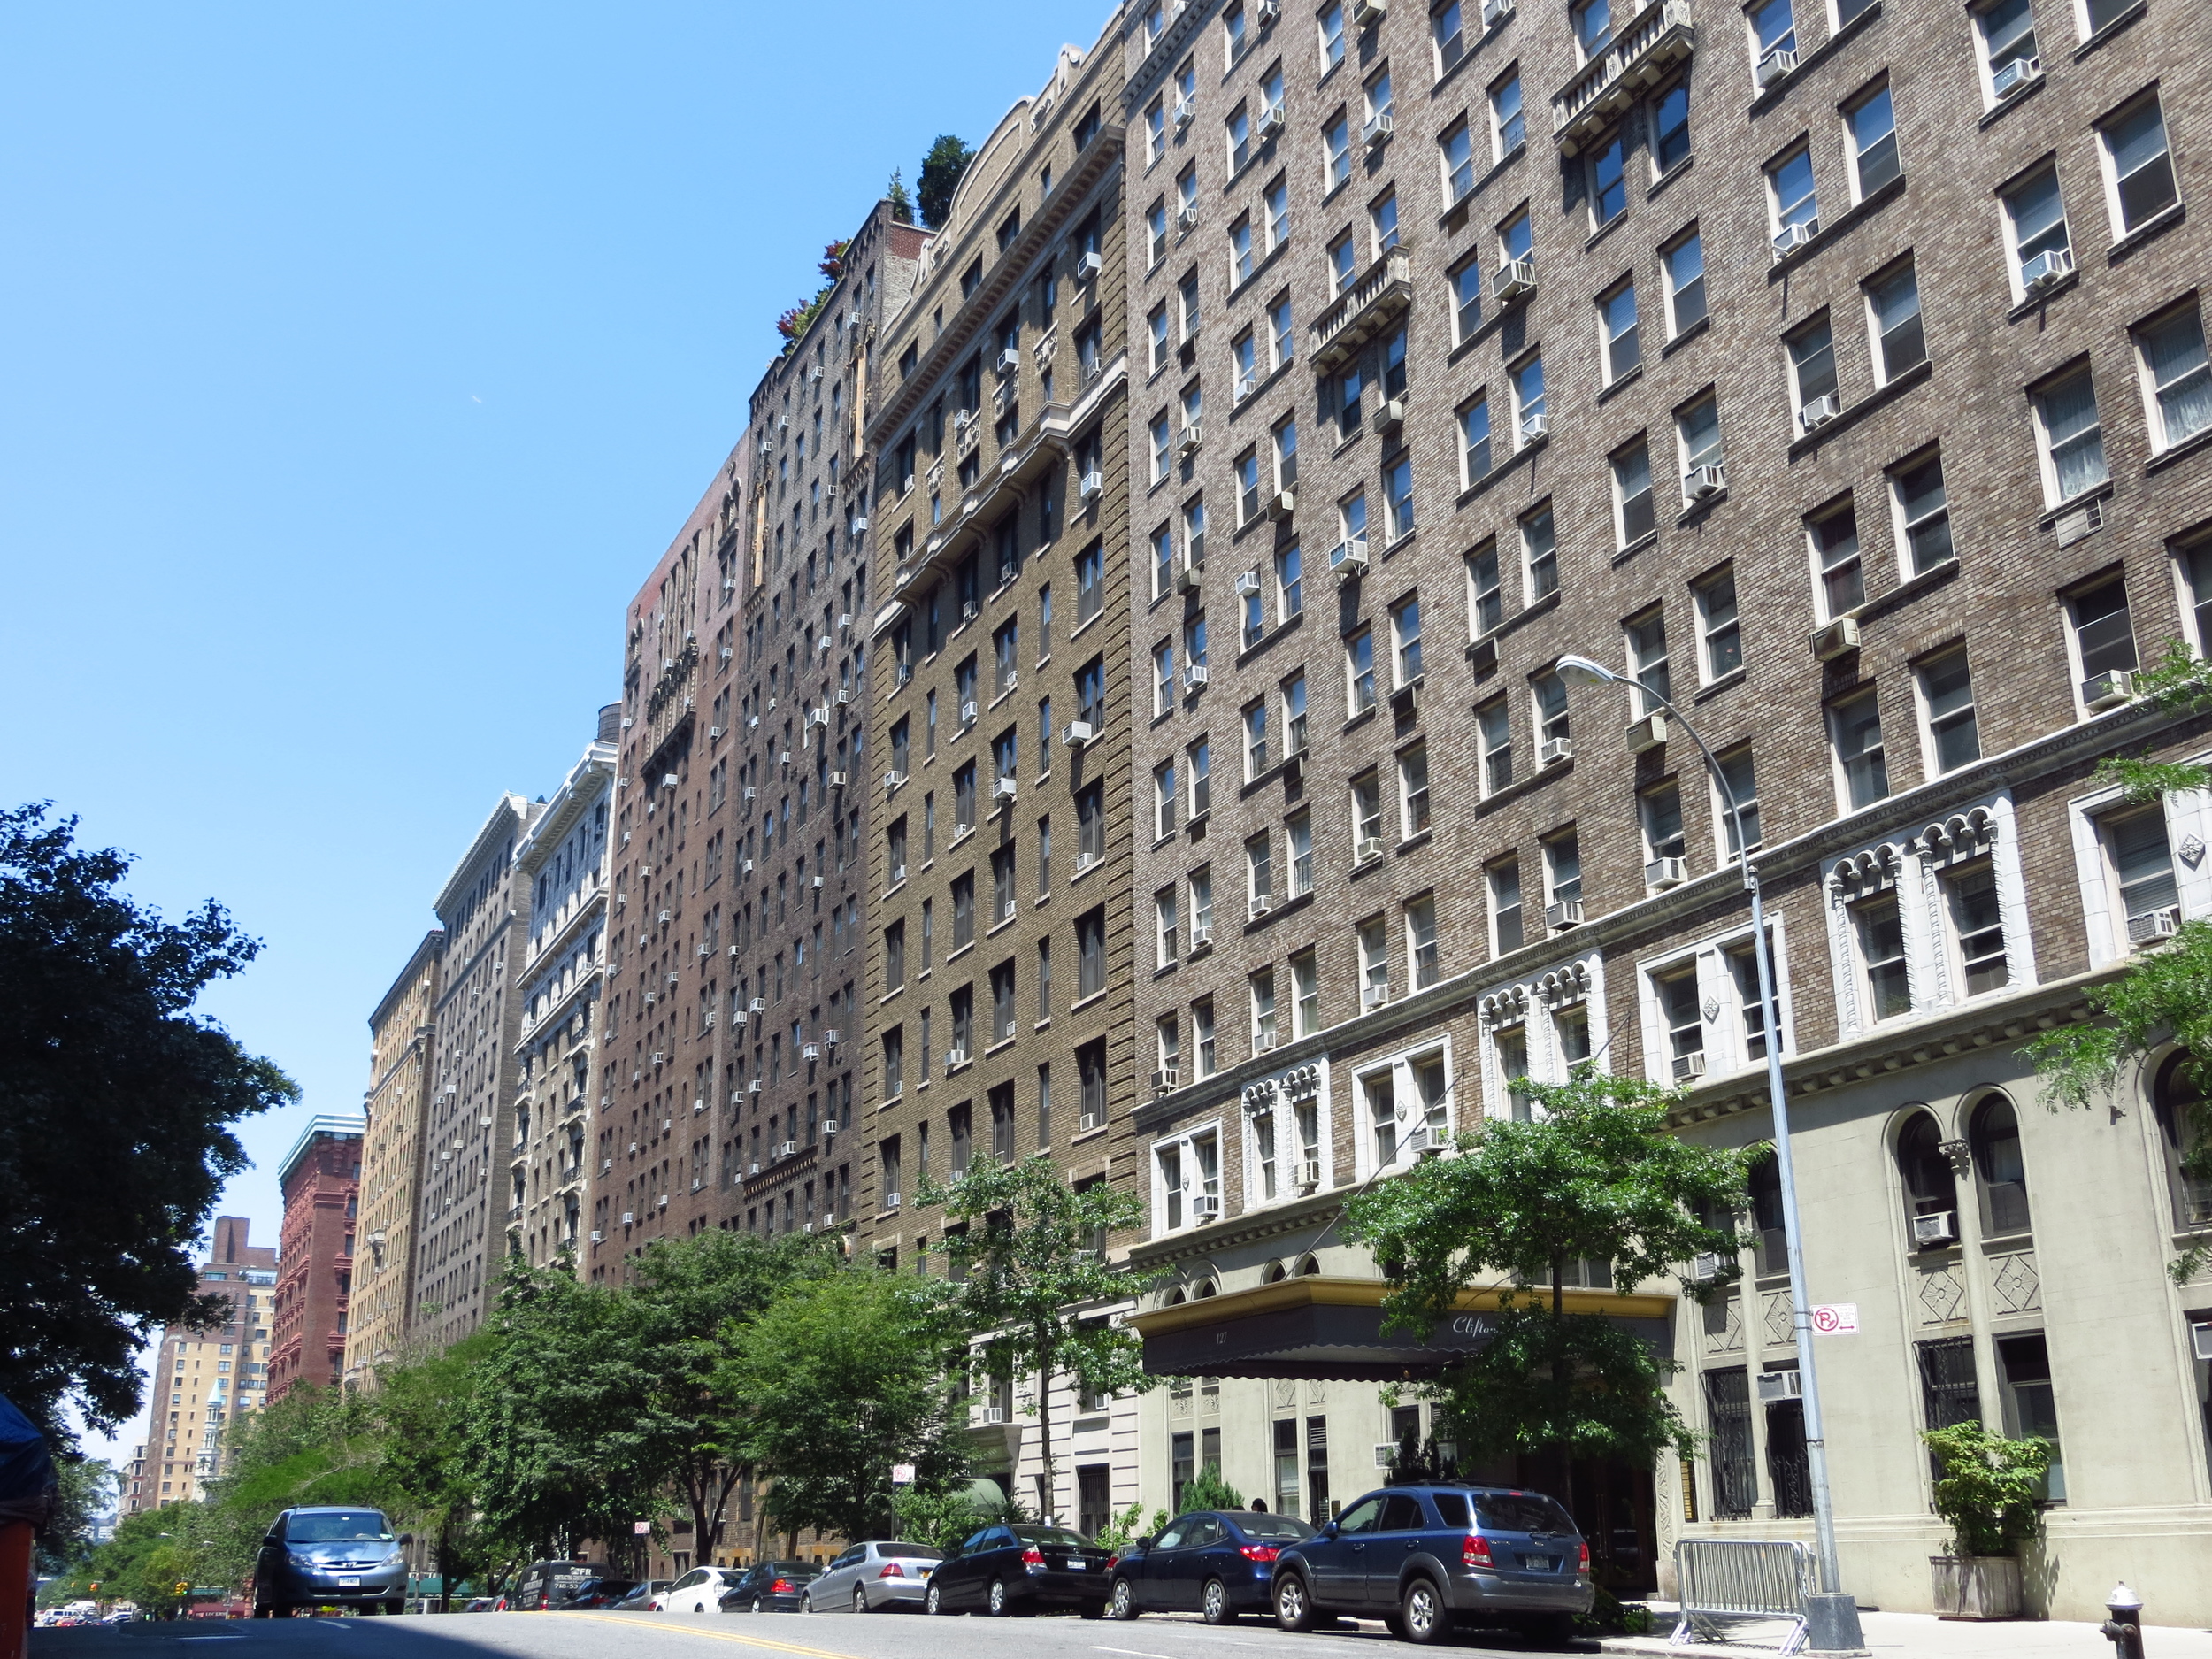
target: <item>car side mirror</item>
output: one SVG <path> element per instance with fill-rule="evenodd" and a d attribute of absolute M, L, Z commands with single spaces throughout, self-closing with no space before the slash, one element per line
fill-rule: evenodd
<path fill-rule="evenodd" d="M 1324 1525 L 1318 1535 L 1325 1539 L 1333 1539 L 1339 1535 L 1340 1528 L 1338 1522 L 1333 1519 Z"/>
<path fill-rule="evenodd" d="M 1138 1549 L 1148 1550 L 1152 1548 L 1156 1540 L 1155 1536 L 1148 1535 L 1135 1540 L 1135 1546 Z"/>
<path fill-rule="evenodd" d="M 412 1545 L 415 1540 L 411 1533 L 403 1532 L 398 1535 L 396 1541 L 400 1547 L 408 1547 Z"/>
<path fill-rule="evenodd" d="M 263 1538 L 262 1543 L 265 1548 L 273 1548 L 280 1546 L 280 1541 L 275 1533 L 272 1532 Z"/>

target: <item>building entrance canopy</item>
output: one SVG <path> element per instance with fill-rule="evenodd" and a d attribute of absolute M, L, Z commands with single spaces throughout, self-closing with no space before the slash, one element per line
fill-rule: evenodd
<path fill-rule="evenodd" d="M 1493 1339 L 1501 1295 L 1494 1290 L 1463 1293 L 1455 1311 L 1420 1339 L 1408 1331 L 1383 1331 L 1383 1281 L 1312 1276 L 1288 1279 L 1229 1294 L 1205 1297 L 1137 1315 L 1132 1322 L 1143 1340 L 1145 1368 L 1150 1375 L 1298 1379 L 1381 1382 L 1436 1375 L 1453 1359 L 1479 1351 Z M 1673 1296 L 1571 1289 L 1564 1294 L 1569 1312 L 1600 1312 L 1618 1318 L 1664 1356 L 1671 1356 Z"/>

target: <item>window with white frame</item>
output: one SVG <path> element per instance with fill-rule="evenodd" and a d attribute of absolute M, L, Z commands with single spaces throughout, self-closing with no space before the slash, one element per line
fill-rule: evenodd
<path fill-rule="evenodd" d="M 1378 773 L 1371 771 L 1351 780 L 1349 785 L 1352 835 L 1357 861 L 1379 856 L 1382 848 L 1382 807 Z"/>
<path fill-rule="evenodd" d="M 1614 490 L 1617 526 L 1617 546 L 1623 550 L 1632 547 L 1655 533 L 1655 511 L 1647 442 L 1641 435 L 1609 457 Z"/>
<path fill-rule="evenodd" d="M 1976 706 L 1967 652 L 1963 646 L 1955 646 L 1921 661 L 1915 669 L 1924 726 L 1929 775 L 1947 774 L 1980 757 Z"/>
<path fill-rule="evenodd" d="M 1348 717 L 1356 717 L 1373 708 L 1376 699 L 1376 692 L 1371 629 L 1361 627 L 1345 639 L 1347 679 Z"/>
<path fill-rule="evenodd" d="M 1390 609 L 1394 647 L 1394 684 L 1402 687 L 1422 679 L 1424 672 L 1421 637 L 1421 611 L 1417 594 L 1409 595 Z"/>
<path fill-rule="evenodd" d="M 1853 612 L 1865 602 L 1863 572 L 1854 504 L 1848 497 L 1806 518 L 1808 542 L 1819 589 L 1824 618 L 1831 621 Z"/>
<path fill-rule="evenodd" d="M 1614 38 L 1614 17 L 1610 0 L 1576 0 L 1570 12 L 1580 62 L 1586 64 L 1601 55 Z"/>
<path fill-rule="evenodd" d="M 1486 876 L 1494 955 L 1503 955 L 1520 949 L 1525 940 L 1519 861 L 1509 857 L 1486 867 Z"/>
<path fill-rule="evenodd" d="M 1153 1082 L 1156 1089 L 1165 1090 L 1180 1087 L 1180 1023 L 1177 1015 L 1171 1013 L 1161 1017 L 1156 1022 L 1156 1066 Z"/>
<path fill-rule="evenodd" d="M 1284 733 L 1284 754 L 1286 758 L 1302 757 L 1307 751 L 1308 734 L 1307 714 L 1307 683 L 1303 672 L 1300 672 L 1280 684 Z"/>
<path fill-rule="evenodd" d="M 2139 229 L 2177 205 L 2179 200 L 2160 100 L 2154 91 L 2099 124 L 2101 150 L 2116 239 Z"/>
<path fill-rule="evenodd" d="M 1266 772 L 1270 764 L 1268 733 L 1269 720 L 1266 703 L 1263 699 L 1248 706 L 1242 713 L 1243 749 L 1246 781 L 1249 782 Z"/>
<path fill-rule="evenodd" d="M 1554 520 L 1550 503 L 1547 502 L 1522 516 L 1518 521 L 1527 605 L 1532 605 L 1558 589 L 1558 565 Z"/>
<path fill-rule="evenodd" d="M 2076 590 L 2066 602 L 2074 655 L 2078 668 L 2083 704 L 2093 710 L 2124 694 L 2124 677 L 2139 666 L 2124 577 L 2117 574 Z"/>
<path fill-rule="evenodd" d="M 1317 13 L 1320 53 L 1324 74 L 1342 62 L 1345 55 L 1345 26 L 1344 9 L 1340 0 L 1327 0 Z"/>
<path fill-rule="evenodd" d="M 1686 846 L 1679 786 L 1675 780 L 1669 780 L 1639 793 L 1639 817 L 1644 841 L 1647 880 L 1653 886 L 1670 885 L 1681 872 L 1663 866 L 1679 864 L 1686 856 Z"/>
<path fill-rule="evenodd" d="M 1210 742 L 1202 738 L 1187 749 L 1186 756 L 1190 793 L 1189 816 L 1194 818 L 1202 818 L 1210 810 Z"/>
<path fill-rule="evenodd" d="M 1510 717 L 1507 699 L 1501 695 L 1478 706 L 1475 711 L 1480 751 L 1482 790 L 1486 797 L 1496 795 L 1510 786 L 1514 777 Z"/>
<path fill-rule="evenodd" d="M 1732 565 L 1702 580 L 1694 587 L 1701 634 L 1701 668 L 1704 683 L 1709 684 L 1735 672 L 1742 664 L 1742 651 L 1735 579 Z"/>
<path fill-rule="evenodd" d="M 1148 167 L 1157 161 L 1165 150 L 1165 107 L 1164 98 L 1156 98 L 1147 109 L 1144 116 L 1146 140 L 1146 164 Z"/>
<path fill-rule="evenodd" d="M 1248 975 L 1251 1052 L 1263 1055 L 1275 1048 L 1279 1041 L 1276 1001 L 1275 976 L 1271 967 L 1264 967 Z"/>
<path fill-rule="evenodd" d="M 1171 712 L 1175 706 L 1175 669 L 1173 640 L 1170 638 L 1156 644 L 1152 655 L 1155 696 L 1154 713 L 1156 717 Z"/>
<path fill-rule="evenodd" d="M 1846 106 L 1843 114 L 1848 139 L 1847 150 L 1851 160 L 1855 202 L 1864 200 L 1902 175 L 1890 88 L 1886 81 Z"/>
<path fill-rule="evenodd" d="M 1678 1082 L 1690 1082 L 1702 1076 L 1706 1068 L 1705 1028 L 1694 960 L 1690 964 L 1652 977 L 1652 988 L 1666 1033 L 1669 1079 Z"/>
<path fill-rule="evenodd" d="M 2103 814 L 2096 824 L 2120 926 L 2118 942 L 2124 948 L 2139 948 L 2170 936 L 2180 917 L 2180 891 L 2164 804 L 2156 803 L 2146 808 Z"/>
<path fill-rule="evenodd" d="M 1729 976 L 1733 990 L 1745 1064 L 1764 1063 L 1770 1033 L 1781 1030 L 1778 983 L 1775 988 L 1775 1001 L 1770 1004 L 1763 1003 L 1760 995 L 1759 970 L 1755 942 L 1748 939 L 1724 952 Z M 1779 950 L 1770 934 L 1770 946 L 1778 970 Z"/>
<path fill-rule="evenodd" d="M 1979 57 L 1985 102 L 1991 107 L 2026 89 L 2042 75 L 2031 0 L 1994 0 L 1971 12 L 1981 47 Z"/>
<path fill-rule="evenodd" d="M 1927 359 L 1915 265 L 1909 258 L 1864 285 L 1871 342 L 1871 357 L 1877 384 L 1887 384 Z"/>
<path fill-rule="evenodd" d="M 1240 332 L 1231 344 L 1233 375 L 1233 403 L 1240 404 L 1252 395 L 1258 383 L 1257 342 L 1253 331 L 1248 328 Z"/>
<path fill-rule="evenodd" d="M 1588 199 L 1591 215 L 1590 229 L 1594 233 L 1614 221 L 1626 210 L 1627 192 L 1624 138 L 1617 127 L 1592 148 L 1588 154 Z"/>
<path fill-rule="evenodd" d="M 1384 469 L 1383 480 L 1390 542 L 1394 545 L 1413 534 L 1415 524 L 1413 466 L 1409 455 L 1402 451 L 1398 458 L 1386 464 Z"/>
<path fill-rule="evenodd" d="M 1717 397 L 1709 393 L 1675 411 L 1678 457 L 1681 466 L 1683 499 L 1686 503 L 1701 501 L 1726 487 L 1724 450 Z"/>
<path fill-rule="evenodd" d="M 1857 900 L 1847 908 L 1866 1018 L 1873 1023 L 1912 1012 L 1910 975 L 1899 898 L 1893 891 L 1882 891 Z"/>
<path fill-rule="evenodd" d="M 1545 379 L 1542 356 L 1539 353 L 1528 357 L 1509 372 L 1513 392 L 1517 448 L 1524 448 L 1542 439 L 1548 432 L 1545 402 Z"/>
<path fill-rule="evenodd" d="M 1164 839 L 1175 833 L 1178 800 L 1176 768 L 1171 760 L 1156 767 L 1153 773 L 1153 782 L 1156 840 Z"/>
<path fill-rule="evenodd" d="M 1322 1027 L 1317 952 L 1310 949 L 1295 954 L 1290 959 L 1294 1002 L 1294 1034 L 1299 1037 L 1311 1036 Z"/>
<path fill-rule="evenodd" d="M 1617 382 L 1640 365 L 1636 291 L 1632 277 L 1624 280 L 1597 300 L 1602 362 L 1607 383 Z"/>
<path fill-rule="evenodd" d="M 2024 297 L 2030 291 L 2054 283 L 2071 272 L 2074 265 L 2069 227 L 2055 165 L 2045 165 L 2004 190 L 2000 196 L 2002 220 L 2011 256 L 2011 283 L 2015 299 Z"/>
<path fill-rule="evenodd" d="M 1532 1116 L 1532 1103 L 1525 1090 L 1517 1086 L 1531 1075 L 1530 1048 L 1525 1020 L 1517 1020 L 1495 1026 L 1491 1033 L 1491 1048 L 1496 1068 L 1498 1085 L 1503 1095 L 1502 1115 L 1514 1121 L 1527 1122 Z"/>
<path fill-rule="evenodd" d="M 1214 1010 L 1211 997 L 1202 997 L 1192 1003 L 1192 1027 L 1195 1075 L 1201 1079 L 1213 1076 L 1217 1070 Z"/>
<path fill-rule="evenodd" d="M 1648 105 L 1651 164 L 1655 178 L 1663 178 L 1690 157 L 1692 146 L 1686 81 L 1678 80 L 1661 92 Z"/>
<path fill-rule="evenodd" d="M 1217 1132 L 1210 1126 L 1155 1147 L 1156 1213 L 1161 1219 L 1163 1231 L 1172 1232 L 1219 1218 L 1221 1208 Z"/>
<path fill-rule="evenodd" d="M 1229 173 L 1233 176 L 1245 165 L 1251 154 L 1251 122 L 1248 110 L 1240 103 L 1232 112 L 1225 123 L 1225 139 Z"/>
<path fill-rule="evenodd" d="M 2085 363 L 2045 383 L 2034 395 L 2036 422 L 2047 503 L 2055 506 L 2106 484 L 2109 476 L 2103 447 L 2099 411 L 2090 368 Z"/>
<path fill-rule="evenodd" d="M 1279 492 L 1289 492 L 1294 488 L 1298 475 L 1297 459 L 1298 443 L 1295 420 L 1286 418 L 1271 429 L 1275 488 Z M 1300 607 L 1293 606 L 1288 615 Z"/>
<path fill-rule="evenodd" d="M 1152 420 L 1149 431 L 1151 456 L 1151 481 L 1156 484 L 1164 481 L 1171 474 L 1172 440 L 1169 418 L 1164 411 Z"/>
<path fill-rule="evenodd" d="M 1491 424 L 1487 396 L 1479 395 L 1458 413 L 1458 430 L 1460 441 L 1461 481 L 1463 489 L 1473 486 L 1491 471 Z"/>
<path fill-rule="evenodd" d="M 1739 817 L 1742 826 L 1742 840 L 1747 840 L 1752 851 L 1762 846 L 1755 766 L 1752 749 L 1747 746 L 1721 754 L 1717 759 L 1729 797 L 1732 797 L 1736 810 L 1732 814 L 1717 782 L 1714 791 L 1715 816 L 1721 855 L 1724 862 L 1737 858 L 1743 849 L 1738 833 Z"/>
<path fill-rule="evenodd" d="M 1286 180 L 1279 178 L 1266 188 L 1263 197 L 1268 251 L 1271 252 L 1286 243 L 1290 234 L 1290 205 Z"/>
<path fill-rule="evenodd" d="M 1543 841 L 1548 899 L 1548 922 L 1554 927 L 1570 925 L 1579 919 L 1582 895 L 1582 876 L 1579 857 L 1578 835 L 1573 828 L 1552 835 Z"/>
<path fill-rule="evenodd" d="M 1996 873 L 1991 859 L 1985 858 L 1946 869 L 1940 876 L 1947 939 L 1959 996 L 1969 998 L 2004 988 L 2009 982 L 2009 970 Z"/>
<path fill-rule="evenodd" d="M 2154 450 L 2164 451 L 2212 428 L 2212 362 L 2208 362 L 2199 303 L 2195 296 L 2131 331 L 2139 363 Z"/>
<path fill-rule="evenodd" d="M 1360 967 L 1363 1012 L 1386 1005 L 1391 997 L 1387 928 L 1384 918 L 1374 917 L 1356 926 Z"/>
<path fill-rule="evenodd" d="M 1643 717 L 1660 712 L 1663 706 L 1661 699 L 1671 699 L 1671 664 L 1663 609 L 1656 606 L 1624 624 L 1624 634 L 1631 676 L 1638 687 L 1634 695 L 1638 716 Z"/>
<path fill-rule="evenodd" d="M 1838 412 L 1840 407 L 1832 326 L 1826 312 L 1785 336 L 1784 342 L 1792 380 L 1795 429 L 1801 434 L 1811 431 Z"/>
<path fill-rule="evenodd" d="M 2182 608 L 2185 618 L 2193 625 L 2194 646 L 2200 656 L 2212 655 L 2212 535 L 2201 536 L 2175 549 L 2177 572 L 2182 585 Z"/>
<path fill-rule="evenodd" d="M 1171 886 L 1159 890 L 1155 896 L 1156 933 L 1156 966 L 1165 967 L 1179 960 L 1179 911 L 1177 890 Z"/>
<path fill-rule="evenodd" d="M 2078 9 L 2078 27 L 2085 42 L 2134 12 L 2134 0 L 2080 0 Z"/>
<path fill-rule="evenodd" d="M 1348 116 L 1340 111 L 1325 125 L 1322 134 L 1325 195 L 1333 192 L 1347 181 L 1350 175 L 1350 134 Z"/>
<path fill-rule="evenodd" d="M 1481 328 L 1484 274 L 1479 255 L 1470 257 L 1448 273 L 1448 281 L 1451 292 L 1454 345 L 1469 342 Z"/>
<path fill-rule="evenodd" d="M 1409 840 L 1430 828 L 1429 769 L 1425 744 L 1416 744 L 1399 753 L 1397 759 L 1402 841 Z"/>
<path fill-rule="evenodd" d="M 1932 449 L 1892 467 L 1888 474 L 1899 547 L 1904 555 L 1908 574 L 1918 575 L 1936 568 L 1955 557 L 1949 512 L 1939 449 Z"/>
<path fill-rule="evenodd" d="M 1524 205 L 1501 222 L 1497 229 L 1500 261 L 1502 267 L 1532 257 L 1532 219 L 1529 209 Z"/>
<path fill-rule="evenodd" d="M 1521 149 L 1526 141 L 1520 78 L 1516 68 L 1491 86 L 1488 94 L 1494 164 L 1502 162 L 1508 157 Z"/>
<path fill-rule="evenodd" d="M 1797 52 L 1793 0 L 1762 0 L 1747 12 L 1756 85 L 1764 87 L 1795 65 Z"/>
<path fill-rule="evenodd" d="M 1494 539 L 1470 553 L 1465 559 L 1471 634 L 1477 640 L 1496 629 L 1502 622 L 1502 590 L 1495 543 Z"/>
<path fill-rule="evenodd" d="M 1194 951 L 1210 943 L 1212 911 L 1212 887 L 1210 864 L 1190 873 L 1187 879 L 1189 917 L 1190 949 Z"/>
<path fill-rule="evenodd" d="M 1269 309 L 1269 342 L 1271 372 L 1279 371 L 1288 366 L 1294 358 L 1294 326 L 1291 300 L 1286 293 Z"/>
<path fill-rule="evenodd" d="M 1399 1124 L 1396 1094 L 1390 1071 L 1386 1068 L 1361 1078 L 1360 1087 L 1368 1131 L 1368 1149 L 1373 1168 L 1386 1168 L 1396 1161 L 1399 1147 Z"/>
<path fill-rule="evenodd" d="M 1663 247 L 1660 257 L 1666 279 L 1670 338 L 1678 338 L 1706 318 L 1707 309 L 1701 234 L 1694 228 Z"/>
<path fill-rule="evenodd" d="M 1288 871 L 1288 895 L 1292 897 L 1302 896 L 1313 890 L 1313 860 L 1311 821 L 1310 813 L 1302 811 L 1286 820 L 1285 835 Z"/>
<path fill-rule="evenodd" d="M 1444 180 L 1444 198 L 1448 204 L 1456 204 L 1472 193 L 1476 176 L 1471 127 L 1463 117 L 1455 123 L 1439 140 L 1440 162 Z"/>
<path fill-rule="evenodd" d="M 1280 1186 L 1279 1159 L 1277 1110 L 1271 1106 L 1268 1110 L 1248 1112 L 1251 1148 L 1249 1157 L 1255 1201 L 1262 1202 L 1272 1202 L 1279 1196 Z"/>
<path fill-rule="evenodd" d="M 1555 670 L 1546 669 L 1531 677 L 1532 701 L 1539 749 L 1539 764 L 1549 764 L 1570 758 L 1572 753 L 1570 705 L 1565 682 Z"/>
<path fill-rule="evenodd" d="M 1846 810 L 1856 810 L 1888 796 L 1890 789 L 1876 689 L 1871 687 L 1832 704 L 1828 713 L 1842 803 Z"/>
<path fill-rule="evenodd" d="M 1394 191 L 1387 191 L 1371 204 L 1369 210 L 1369 224 L 1371 234 L 1371 259 L 1379 260 L 1399 244 L 1399 219 L 1397 200 Z"/>
<path fill-rule="evenodd" d="M 1771 232 L 1777 254 L 1785 253 L 1817 235 L 1820 224 L 1811 152 L 1809 146 L 1800 146 L 1766 168 Z"/>

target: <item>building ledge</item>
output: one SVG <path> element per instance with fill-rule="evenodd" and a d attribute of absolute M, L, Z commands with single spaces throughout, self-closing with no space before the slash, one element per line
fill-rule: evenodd
<path fill-rule="evenodd" d="M 1631 19 L 1603 55 L 1588 65 L 1552 98 L 1555 138 L 1563 155 L 1570 157 L 1624 112 L 1639 96 L 1672 65 L 1691 57 L 1696 34 L 1687 0 L 1658 0 Z"/>
<path fill-rule="evenodd" d="M 1350 289 L 1320 315 L 1310 327 L 1309 356 L 1313 372 L 1325 375 L 1342 365 L 1389 323 L 1409 310 L 1412 290 L 1409 254 L 1402 248 L 1394 248 Z"/>

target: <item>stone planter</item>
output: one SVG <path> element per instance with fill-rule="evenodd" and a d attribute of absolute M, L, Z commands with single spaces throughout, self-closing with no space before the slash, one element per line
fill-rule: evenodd
<path fill-rule="evenodd" d="M 2022 1569 L 2016 1557 L 1963 1557 L 1939 1556 L 1931 1558 L 1934 1611 L 1938 1617 L 1969 1619 L 2018 1618 L 2024 1611 Z"/>

